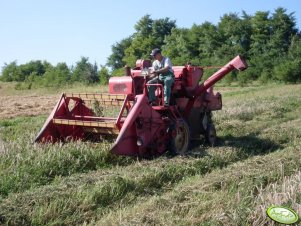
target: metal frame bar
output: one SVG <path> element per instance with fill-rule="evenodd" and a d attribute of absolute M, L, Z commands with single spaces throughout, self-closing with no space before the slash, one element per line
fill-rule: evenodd
<path fill-rule="evenodd" d="M 61 119 L 55 118 L 51 121 L 55 124 L 67 125 L 78 126 L 93 127 L 110 128 L 116 128 L 114 121 L 109 122 L 91 121 L 85 121 L 69 119 Z"/>
<path fill-rule="evenodd" d="M 119 130 L 120 128 L 121 130 L 121 126 L 120 124 L 121 118 L 125 108 L 126 108 L 128 100 L 128 95 L 127 95 L 124 100 L 122 107 L 119 113 L 115 123 Z"/>
<path fill-rule="evenodd" d="M 83 99 L 94 100 L 106 100 L 110 101 L 117 100 L 123 101 L 126 97 L 128 95 L 124 94 L 117 94 L 99 93 L 76 93 L 78 94 L 70 93 L 65 93 L 63 94 L 67 97 L 74 97 Z"/>

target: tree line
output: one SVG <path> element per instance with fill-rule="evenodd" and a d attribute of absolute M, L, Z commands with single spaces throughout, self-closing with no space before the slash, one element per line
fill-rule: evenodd
<path fill-rule="evenodd" d="M 15 81 L 20 83 L 18 85 L 21 89 L 21 82 L 25 82 L 27 87 L 29 88 L 33 85 L 37 86 L 50 87 L 64 86 L 65 85 L 76 82 L 86 83 L 87 84 L 96 83 L 107 84 L 109 77 L 109 72 L 106 66 L 102 66 L 98 67 L 96 63 L 92 64 L 87 57 L 81 57 L 80 61 L 76 62 L 75 66 L 68 67 L 66 63 L 62 62 L 54 66 L 47 61 L 43 61 L 38 60 L 29 62 L 25 64 L 18 65 L 16 61 L 4 65 L 2 72 L 1 80 L 7 82 Z"/>
<path fill-rule="evenodd" d="M 106 84 L 111 75 L 123 75 L 123 67 L 127 65 L 133 67 L 137 59 L 148 59 L 150 51 L 156 47 L 161 48 L 164 55 L 170 57 L 174 65 L 184 65 L 188 62 L 194 65 L 207 66 L 223 65 L 238 54 L 244 55 L 251 67 L 243 73 L 232 72 L 230 76 L 226 76 L 226 82 L 236 81 L 242 84 L 254 81 L 268 82 L 273 81 L 296 83 L 301 81 L 301 33 L 297 28 L 294 13 L 289 13 L 283 8 L 277 8 L 274 12 L 262 11 L 257 11 L 254 15 L 250 15 L 243 11 L 240 15 L 236 13 L 229 13 L 222 16 L 217 24 L 206 22 L 199 24 L 194 24 L 189 28 L 180 28 L 176 26 L 176 21 L 168 18 L 152 19 L 150 15 L 143 16 L 134 26 L 136 32 L 112 45 L 112 52 L 107 60 L 107 64 L 98 68 L 96 63 L 92 64 L 85 56 L 73 66 L 68 67 L 66 63 L 59 63 L 54 66 L 46 61 L 33 61 L 19 66 L 16 61 L 3 65 L 1 79 L 8 82 L 12 81 L 25 82 L 30 85 L 35 84 L 42 86 L 55 86 L 69 84 L 73 82 L 94 83 Z"/>
<path fill-rule="evenodd" d="M 161 48 L 164 55 L 170 57 L 174 65 L 184 65 L 189 62 L 195 65 L 205 66 L 216 65 L 222 65 L 238 54 L 242 55 L 247 59 L 250 66 L 244 73 L 233 73 L 229 76 L 225 76 L 227 81 L 237 81 L 241 84 L 256 80 L 263 82 L 274 81 L 280 81 L 294 83 L 301 81 L 301 37 L 300 32 L 297 28 L 294 13 L 287 13 L 286 9 L 282 8 L 278 8 L 272 13 L 265 11 L 257 11 L 254 15 L 250 15 L 243 11 L 240 15 L 236 13 L 230 13 L 223 15 L 217 25 L 207 22 L 200 24 L 193 24 L 191 28 L 178 28 L 175 21 L 168 18 L 153 20 L 150 15 L 146 15 L 139 20 L 135 26 L 135 33 L 128 37 L 123 39 L 112 46 L 112 53 L 108 59 L 108 64 L 117 75 L 124 65 L 134 66 L 136 59 L 143 58 L 149 58 L 150 51 L 155 47 Z"/>

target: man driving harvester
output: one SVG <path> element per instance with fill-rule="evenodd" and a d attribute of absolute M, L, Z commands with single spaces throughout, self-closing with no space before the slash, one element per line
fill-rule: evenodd
<path fill-rule="evenodd" d="M 155 59 L 152 66 L 154 70 L 155 71 L 151 72 L 150 80 L 146 83 L 151 84 L 157 84 L 159 81 L 164 82 L 164 106 L 169 106 L 169 102 L 171 93 L 171 87 L 174 82 L 174 73 L 172 69 L 172 65 L 171 61 L 168 57 L 164 57 L 161 53 L 161 49 L 156 48 L 154 49 L 153 49 L 150 55 Z M 149 101 L 152 105 L 156 104 L 154 102 L 156 98 L 155 96 L 155 92 L 156 86 L 148 86 Z"/>

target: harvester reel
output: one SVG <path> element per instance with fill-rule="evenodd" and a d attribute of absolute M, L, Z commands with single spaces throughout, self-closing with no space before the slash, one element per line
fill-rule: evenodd
<path fill-rule="evenodd" d="M 183 120 L 179 120 L 177 123 L 175 130 L 175 133 L 172 139 L 172 152 L 176 154 L 183 155 L 184 155 L 187 153 L 189 145 L 190 137 L 190 133 L 188 124 L 184 121 Z"/>

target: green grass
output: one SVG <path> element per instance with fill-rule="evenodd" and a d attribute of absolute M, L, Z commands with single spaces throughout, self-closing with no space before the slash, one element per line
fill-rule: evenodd
<path fill-rule="evenodd" d="M 110 143 L 87 143 L 77 142 L 64 144 L 46 145 L 31 144 L 47 116 L 28 117 L 0 120 L 0 173 L 0 224 L 13 225 L 166 225 L 241 225 L 272 223 L 263 213 L 263 209 L 274 203 L 290 205 L 299 211 L 297 203 L 301 198 L 296 186 L 290 190 L 292 196 L 296 191 L 295 198 L 289 202 L 287 198 L 271 198 L 269 194 L 276 194 L 280 187 L 289 186 L 301 172 L 301 129 L 301 85 L 273 85 L 241 88 L 237 87 L 217 87 L 224 95 L 224 110 L 214 113 L 214 119 L 219 137 L 218 146 L 213 148 L 202 145 L 195 148 L 191 156 L 170 158 L 165 156 L 149 161 L 110 155 L 109 151 Z"/>
<path fill-rule="evenodd" d="M 115 165 L 125 165 L 130 164 L 134 160 L 127 158 L 111 155 L 108 151 L 111 143 L 106 142 L 95 144 L 91 143 L 75 142 L 64 144 L 47 144 L 45 145 L 33 144 L 34 137 L 45 119 L 46 118 L 45 117 L 26 117 L 9 120 L 2 120 L 0 123 L 2 130 L 2 139 L 4 142 L 5 151 L 0 154 L 0 175 L 1 179 L 0 184 L 0 195 L 5 196 L 12 192 L 22 191 L 33 187 L 48 184 L 57 176 L 67 176 L 79 172 L 83 172 L 105 168 L 109 168 Z"/>

